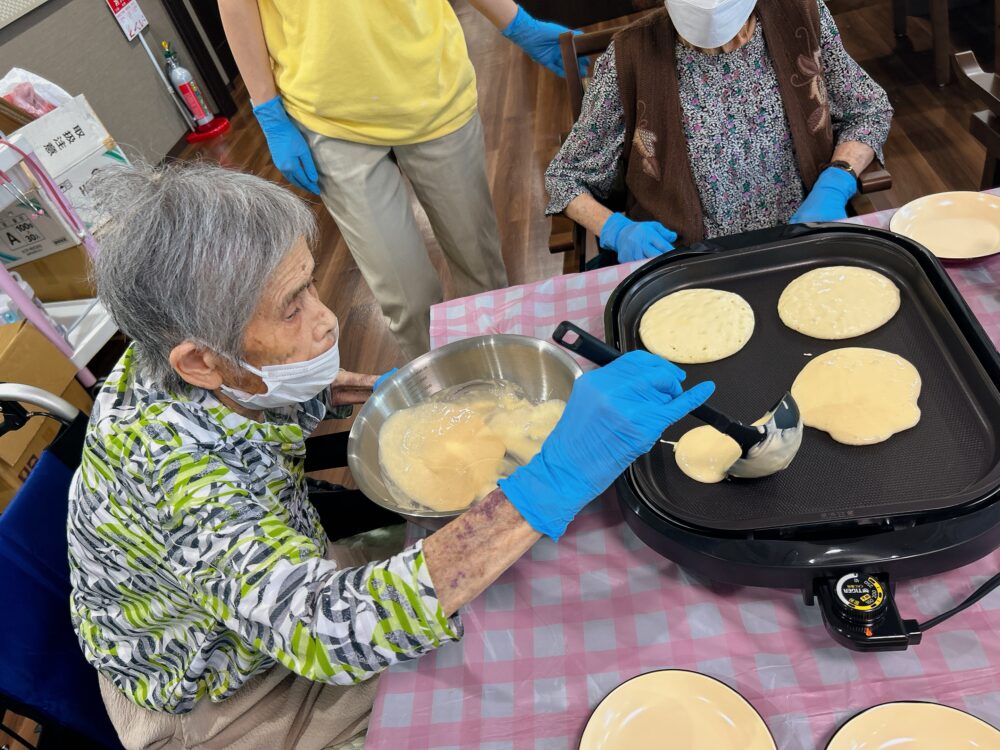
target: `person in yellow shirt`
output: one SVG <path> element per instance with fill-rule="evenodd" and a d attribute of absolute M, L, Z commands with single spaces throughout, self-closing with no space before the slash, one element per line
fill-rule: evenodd
<path fill-rule="evenodd" d="M 441 283 L 424 246 L 403 179 L 405 174 L 425 211 L 447 260 L 458 294 L 466 295 L 506 286 L 507 280 L 486 172 L 482 127 L 477 112 L 476 79 L 459 22 L 448 0 L 218 0 L 224 28 L 276 166 L 290 183 L 322 197 L 407 358 L 417 357 L 429 349 L 429 308 L 442 299 Z M 558 40 L 565 27 L 536 20 L 511 0 L 470 0 L 471 4 L 536 61 L 561 76 L 563 72 Z"/>

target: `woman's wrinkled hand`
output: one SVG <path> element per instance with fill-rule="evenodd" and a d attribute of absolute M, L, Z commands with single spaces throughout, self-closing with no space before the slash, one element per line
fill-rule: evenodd
<path fill-rule="evenodd" d="M 379 376 L 371 374 L 362 374 L 341 370 L 330 389 L 331 395 L 331 405 L 361 404 L 365 402 L 371 395 Z"/>

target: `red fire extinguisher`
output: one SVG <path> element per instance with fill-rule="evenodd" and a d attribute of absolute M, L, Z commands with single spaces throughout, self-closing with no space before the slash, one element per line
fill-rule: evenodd
<path fill-rule="evenodd" d="M 213 115 L 207 106 L 199 88 L 191 73 L 181 65 L 176 55 L 166 40 L 162 44 L 168 77 L 195 123 L 195 129 L 185 137 L 190 142 L 203 141 L 218 135 L 229 129 L 230 124 L 227 118 Z"/>

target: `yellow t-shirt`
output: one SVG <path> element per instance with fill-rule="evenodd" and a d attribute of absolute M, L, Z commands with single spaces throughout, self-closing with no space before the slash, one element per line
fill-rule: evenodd
<path fill-rule="evenodd" d="M 274 71 L 275 82 L 289 114 L 311 130 L 334 138 L 379 145 L 400 145 L 430 140 L 456 131 L 471 119 L 477 107 L 476 80 L 459 21 L 447 0 L 258 0 L 263 28 Z"/>

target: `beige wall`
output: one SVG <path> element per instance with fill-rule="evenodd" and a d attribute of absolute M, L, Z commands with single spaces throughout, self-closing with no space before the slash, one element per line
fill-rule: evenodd
<path fill-rule="evenodd" d="M 184 123 L 171 101 L 138 39 L 128 42 L 115 21 L 104 0 L 51 0 L 0 30 L 0 77 L 12 67 L 25 68 L 58 84 L 72 94 L 84 93 L 114 138 L 132 154 L 138 154 L 153 162 L 159 161 L 186 132 Z M 159 57 L 161 39 L 169 39 L 180 55 L 183 64 L 199 77 L 160 0 L 138 0 L 150 24 L 144 35 L 151 49 Z"/>

